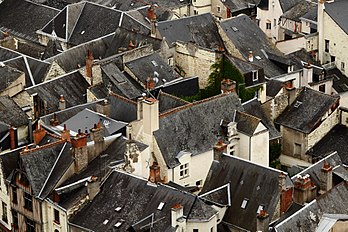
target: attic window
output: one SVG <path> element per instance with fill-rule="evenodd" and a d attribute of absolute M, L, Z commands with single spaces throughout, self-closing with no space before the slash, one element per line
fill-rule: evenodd
<path fill-rule="evenodd" d="M 82 31 L 81 34 L 82 35 L 86 32 L 84 31 Z"/>
<path fill-rule="evenodd" d="M 103 225 L 105 225 L 110 221 L 106 219 L 103 223 Z"/>
<path fill-rule="evenodd" d="M 238 32 L 238 28 L 234 27 L 232 27 L 232 30 L 236 32 L 237 30 Z"/>
<path fill-rule="evenodd" d="M 118 228 L 123 224 L 124 220 L 122 218 L 121 220 L 117 222 L 114 226 L 114 227 Z"/>
<path fill-rule="evenodd" d="M 247 206 L 249 199 L 247 199 L 245 198 L 242 203 L 241 206 L 242 209 L 245 209 Z"/>
<path fill-rule="evenodd" d="M 257 60 L 261 60 L 261 57 L 259 56 L 255 56 L 255 57 Z"/>
<path fill-rule="evenodd" d="M 166 203 L 162 202 L 158 205 L 157 210 L 162 210 L 165 204 Z"/>
<path fill-rule="evenodd" d="M 264 211 L 264 206 L 263 205 L 259 205 L 258 209 L 257 210 L 257 214 L 259 214 L 263 209 Z"/>
<path fill-rule="evenodd" d="M 296 101 L 294 105 L 295 108 L 298 108 L 302 103 L 303 102 L 297 101 Z"/>
<path fill-rule="evenodd" d="M 152 60 L 151 63 L 156 67 L 159 65 L 155 62 L 157 61 Z"/>
<path fill-rule="evenodd" d="M 115 210 L 117 212 L 118 212 L 123 208 L 121 207 L 116 207 Z"/>

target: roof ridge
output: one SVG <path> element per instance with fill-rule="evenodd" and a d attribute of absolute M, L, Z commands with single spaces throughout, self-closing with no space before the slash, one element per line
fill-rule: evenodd
<path fill-rule="evenodd" d="M 255 116 L 248 113 L 237 110 L 235 111 L 241 114 L 243 114 L 250 117 L 259 121 L 261 121 L 261 119 Z"/>
<path fill-rule="evenodd" d="M 44 149 L 48 148 L 53 147 L 62 143 L 64 143 L 67 141 L 62 139 L 48 144 L 47 144 L 33 148 L 29 149 L 30 148 L 26 149 L 26 147 L 22 152 L 21 150 L 20 155 L 28 154 L 29 153 Z"/>
<path fill-rule="evenodd" d="M 134 101 L 120 95 L 113 92 L 109 92 L 111 93 L 109 95 L 119 99 L 125 101 L 134 105 L 137 105 L 137 102 Z"/>
<path fill-rule="evenodd" d="M 208 98 L 193 102 L 186 105 L 177 107 L 164 113 L 159 115 L 160 118 L 165 117 L 171 114 L 178 112 L 182 110 L 184 110 L 203 103 L 211 101 L 216 99 L 221 98 L 230 94 L 232 93 L 222 93 Z"/>
<path fill-rule="evenodd" d="M 174 95 L 172 95 L 161 90 L 160 89 L 160 94 L 162 94 L 177 100 L 184 103 L 189 104 L 191 103 Z"/>

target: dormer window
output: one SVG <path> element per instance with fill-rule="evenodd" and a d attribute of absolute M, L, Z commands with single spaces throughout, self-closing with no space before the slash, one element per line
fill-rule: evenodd
<path fill-rule="evenodd" d="M 249 200 L 250 199 L 244 198 L 243 202 L 242 200 L 241 208 L 244 209 L 246 208 Z"/>
<path fill-rule="evenodd" d="M 252 80 L 254 81 L 258 81 L 258 72 L 259 71 L 255 70 L 253 71 L 252 72 Z"/>

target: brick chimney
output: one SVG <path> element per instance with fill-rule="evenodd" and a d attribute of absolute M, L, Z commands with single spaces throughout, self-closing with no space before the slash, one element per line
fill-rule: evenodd
<path fill-rule="evenodd" d="M 34 132 L 33 130 L 33 134 L 34 144 L 39 144 L 46 134 L 46 130 L 44 130 L 39 124 Z"/>
<path fill-rule="evenodd" d="M 59 102 L 58 110 L 59 109 L 60 110 L 64 110 L 66 107 L 66 102 L 63 95 L 60 95 Z"/>
<path fill-rule="evenodd" d="M 152 77 L 148 77 L 146 81 L 146 89 L 150 91 L 154 89 L 155 89 L 156 85 L 156 83 Z"/>
<path fill-rule="evenodd" d="M 130 40 L 127 48 L 129 50 L 131 50 L 135 48 L 135 46 L 132 41 L 133 40 Z"/>
<path fill-rule="evenodd" d="M 229 79 L 222 79 L 221 84 L 221 93 L 229 93 L 236 92 L 236 82 Z"/>
<path fill-rule="evenodd" d="M 308 174 L 303 176 L 299 175 L 297 176 L 294 182 L 294 202 L 295 202 L 301 205 L 304 205 L 304 203 L 307 203 L 313 200 L 316 196 L 316 187 L 312 182 L 309 175 Z"/>
<path fill-rule="evenodd" d="M 293 189 L 292 187 L 288 188 L 286 185 L 286 179 L 287 175 L 285 173 L 281 172 L 279 176 L 279 184 L 280 202 L 280 215 L 281 215 L 288 211 L 292 204 Z"/>
<path fill-rule="evenodd" d="M 296 97 L 296 88 L 289 84 L 290 85 L 286 85 L 285 88 L 286 93 L 288 97 L 288 105 L 290 105 L 295 101 Z"/>
<path fill-rule="evenodd" d="M 96 111 L 101 114 L 105 115 L 106 117 L 110 117 L 111 111 L 111 105 L 109 101 L 105 99 L 106 100 L 101 101 L 96 104 Z"/>
<path fill-rule="evenodd" d="M 70 136 L 70 130 L 67 129 L 66 124 L 64 124 L 64 128 L 62 132 L 61 130 L 61 137 L 62 139 L 67 141 L 71 141 Z"/>
<path fill-rule="evenodd" d="M 88 196 L 90 201 L 93 201 L 94 197 L 99 193 L 100 189 L 100 184 L 98 180 L 98 177 L 94 176 L 93 176 L 88 180 L 87 185 L 87 190 Z"/>
<path fill-rule="evenodd" d="M 11 125 L 9 129 L 10 145 L 10 149 L 12 150 L 16 148 L 17 147 L 16 140 L 16 133 L 17 129 L 12 126 Z"/>
<path fill-rule="evenodd" d="M 214 156 L 214 160 L 219 161 L 220 161 L 223 153 L 227 151 L 227 144 L 226 144 L 221 140 L 220 140 L 214 145 L 213 150 Z"/>
<path fill-rule="evenodd" d="M 92 72 L 93 62 L 94 60 L 92 52 L 88 50 L 87 53 L 86 62 L 85 71 L 86 77 L 88 77 L 91 81 L 91 85 L 93 85 L 93 70 Z"/>
<path fill-rule="evenodd" d="M 89 155 L 89 160 L 91 161 L 93 160 L 104 151 L 104 129 L 101 124 L 101 121 L 100 121 L 96 124 L 93 125 L 95 126 L 91 129 L 90 130 L 90 134 L 91 140 L 95 141 L 94 142 L 94 144 L 93 153 L 92 151 Z"/>
<path fill-rule="evenodd" d="M 153 183 L 156 183 L 163 182 L 163 180 L 161 180 L 160 173 L 160 168 L 157 162 L 153 162 L 153 163 L 150 167 L 150 175 L 148 180 Z"/>
<path fill-rule="evenodd" d="M 262 210 L 257 214 L 256 225 L 256 231 L 261 232 L 267 232 L 269 231 L 269 227 L 270 219 L 269 215 L 266 211 Z"/>
<path fill-rule="evenodd" d="M 82 170 L 86 168 L 88 164 L 88 159 L 87 140 L 87 135 L 79 130 L 77 135 L 75 137 L 71 138 L 72 150 L 72 154 L 75 160 L 74 159 L 75 167 L 75 172 L 78 173 Z"/>
<path fill-rule="evenodd" d="M 148 8 L 147 13 L 147 17 L 149 20 L 151 24 L 151 37 L 156 37 L 156 29 L 157 29 L 156 27 L 157 19 L 154 7 L 156 6 L 152 5 Z"/>
<path fill-rule="evenodd" d="M 250 62 L 253 62 L 253 52 L 251 51 L 249 51 L 249 58 L 248 58 Z"/>
<path fill-rule="evenodd" d="M 182 206 L 178 203 L 171 208 L 171 226 L 174 228 L 180 227 L 185 220 L 183 216 L 183 206 Z"/>
<path fill-rule="evenodd" d="M 54 112 L 53 117 L 54 118 L 50 119 L 50 125 L 53 126 L 58 126 L 59 124 L 59 122 L 57 118 L 57 116 Z"/>
<path fill-rule="evenodd" d="M 320 193 L 322 194 L 332 189 L 332 172 L 333 168 L 332 167 L 329 163 L 324 160 L 324 162 L 323 166 L 321 170 L 320 177 Z"/>

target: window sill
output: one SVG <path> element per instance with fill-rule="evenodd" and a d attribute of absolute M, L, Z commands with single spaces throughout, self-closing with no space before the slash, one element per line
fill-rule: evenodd
<path fill-rule="evenodd" d="M 188 175 L 186 176 L 182 176 L 184 177 L 180 176 L 179 180 L 185 179 L 191 176 Z"/>

